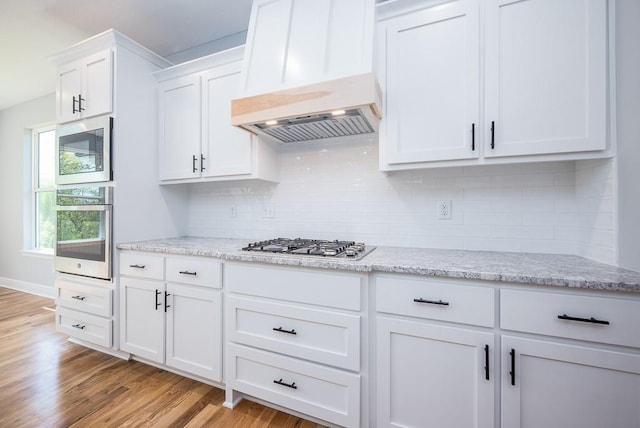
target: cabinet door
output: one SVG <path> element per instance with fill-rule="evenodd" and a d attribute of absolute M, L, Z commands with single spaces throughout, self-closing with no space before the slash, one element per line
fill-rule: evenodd
<path fill-rule="evenodd" d="M 240 79 L 240 72 L 241 62 L 237 61 L 214 69 L 202 75 L 202 104 L 203 142 L 202 149 L 205 159 L 202 174 L 205 177 L 225 176 L 251 173 L 252 151 L 251 133 L 231 125 L 231 99 L 237 95 Z"/>
<path fill-rule="evenodd" d="M 382 25 L 380 45 L 383 64 L 381 68 L 381 82 L 384 87 L 386 111 L 381 127 L 381 138 L 386 150 L 386 164 L 478 158 L 479 94 L 479 28 L 478 5 L 476 1 L 459 1 L 395 18 Z"/>
<path fill-rule="evenodd" d="M 166 364 L 171 366 L 218 382 L 222 381 L 222 312 L 221 293 L 218 291 L 169 283 L 167 289 L 169 296 L 167 313 L 166 354 Z"/>
<path fill-rule="evenodd" d="M 486 9 L 485 156 L 505 156 L 601 150 L 606 148 L 607 0 L 491 0 Z"/>
<path fill-rule="evenodd" d="M 75 61 L 70 63 L 64 64 L 59 66 L 57 72 L 56 109 L 57 122 L 61 123 L 75 120 L 80 118 L 79 112 L 77 112 L 77 97 L 81 94 L 82 88 L 82 81 L 81 77 L 82 69 L 82 61 Z"/>
<path fill-rule="evenodd" d="M 581 346 L 503 336 L 502 347 L 503 368 L 502 393 L 502 426 L 513 428 L 557 428 L 575 427 L 586 428 L 627 428 L 640 426 L 640 355 L 609 351 Z M 513 363 L 510 354 L 514 350 Z M 515 370 L 515 378 L 510 374 Z"/>
<path fill-rule="evenodd" d="M 106 50 L 96 53 L 85 58 L 82 63 L 83 70 L 82 93 L 82 100 L 81 105 L 83 118 L 108 113 L 112 111 L 112 84 L 113 80 L 112 53 L 111 48 Z"/>
<path fill-rule="evenodd" d="M 161 180 L 178 179 L 200 177 L 201 150 L 200 95 L 200 75 L 190 75 L 166 81 L 161 83 L 159 89 L 159 174 Z"/>
<path fill-rule="evenodd" d="M 494 335 L 465 329 L 379 317 L 377 323 L 378 421 L 380 426 L 407 427 L 494 427 L 494 380 L 497 375 L 494 371 L 493 356 Z M 484 349 L 488 349 L 488 358 Z"/>
<path fill-rule="evenodd" d="M 165 286 L 163 282 L 124 278 L 120 278 L 120 348 L 125 351 L 159 363 L 164 363 L 164 296 Z"/>

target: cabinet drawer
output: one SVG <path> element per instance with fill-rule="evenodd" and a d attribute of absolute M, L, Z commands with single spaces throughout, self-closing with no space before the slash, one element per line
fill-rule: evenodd
<path fill-rule="evenodd" d="M 228 344 L 229 375 L 227 381 L 227 387 L 293 410 L 305 414 L 342 426 L 351 427 L 359 427 L 360 411 L 360 376 L 307 362 L 233 344 Z"/>
<path fill-rule="evenodd" d="M 166 278 L 168 282 L 175 282 L 214 288 L 222 288 L 221 266 L 221 262 L 215 259 L 209 258 L 185 257 L 168 257 L 166 260 Z"/>
<path fill-rule="evenodd" d="M 124 275 L 140 277 L 151 279 L 162 280 L 164 279 L 164 257 L 155 255 L 130 252 L 121 252 L 120 257 L 120 274 Z"/>
<path fill-rule="evenodd" d="M 227 320 L 229 340 L 308 360 L 356 371 L 360 369 L 360 317 L 358 316 L 292 306 L 230 296 L 227 300 L 228 304 Z"/>
<path fill-rule="evenodd" d="M 501 325 L 503 329 L 560 337 L 627 346 L 640 347 L 640 335 L 635 334 L 640 323 L 640 301 L 605 297 L 537 291 L 529 291 L 505 289 L 501 291 Z"/>
<path fill-rule="evenodd" d="M 293 302 L 305 303 L 350 310 L 360 310 L 362 275 L 331 271 L 321 271 L 278 266 L 259 266 L 248 264 L 236 264 L 230 263 L 225 265 L 225 284 L 229 291 L 237 293 L 271 298 Z"/>
<path fill-rule="evenodd" d="M 55 281 L 56 289 L 56 305 L 105 317 L 110 317 L 112 314 L 112 289 L 66 281 L 59 279 Z"/>
<path fill-rule="evenodd" d="M 383 276 L 377 276 L 376 281 L 376 311 L 381 312 L 430 319 L 489 327 L 493 327 L 495 323 L 495 291 L 491 288 L 479 286 L 467 286 L 447 283 L 431 279 Z"/>
<path fill-rule="evenodd" d="M 107 347 L 112 347 L 112 323 L 111 319 L 103 318 L 69 309 L 58 307 L 56 310 L 56 323 L 57 331 L 62 332 L 76 338 L 102 346 Z"/>

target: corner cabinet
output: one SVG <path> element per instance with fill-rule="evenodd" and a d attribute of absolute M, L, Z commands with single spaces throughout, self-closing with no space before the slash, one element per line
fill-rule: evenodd
<path fill-rule="evenodd" d="M 261 140 L 256 136 L 231 125 L 231 99 L 236 96 L 240 81 L 240 72 L 244 47 L 238 47 L 156 72 L 155 76 L 159 83 L 159 176 L 161 183 L 211 181 L 242 179 L 260 179 L 270 181 L 276 181 L 277 148 L 271 143 Z"/>
<path fill-rule="evenodd" d="M 215 259 L 177 256 L 165 257 L 147 254 L 123 252 L 120 257 L 121 266 L 120 291 L 121 321 L 120 325 L 121 349 L 139 358 L 171 367 L 185 373 L 218 383 L 222 382 L 222 328 L 221 263 Z"/>
<path fill-rule="evenodd" d="M 113 50 L 109 48 L 86 56 L 80 59 L 59 64 L 57 70 L 56 101 L 56 113 L 57 123 L 62 123 L 112 112 L 113 76 Z"/>
<path fill-rule="evenodd" d="M 379 427 L 464 427 L 493 428 L 495 419 L 494 400 L 498 374 L 494 361 L 496 337 L 490 328 L 494 326 L 495 292 L 493 288 L 445 284 L 436 280 L 396 275 L 378 275 L 375 280 L 376 294 L 377 390 L 377 422 Z"/>
<path fill-rule="evenodd" d="M 420 168 L 439 166 L 577 159 L 612 156 L 608 132 L 608 48 L 608 0 L 580 0 L 569 2 L 549 0 L 461 0 L 435 6 L 430 3 L 412 10 L 396 10 L 403 5 L 379 6 L 378 72 L 384 95 L 385 110 L 380 127 L 380 167 L 384 170 Z"/>

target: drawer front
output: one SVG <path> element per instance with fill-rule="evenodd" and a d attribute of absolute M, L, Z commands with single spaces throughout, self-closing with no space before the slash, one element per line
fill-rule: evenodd
<path fill-rule="evenodd" d="M 228 346 L 229 376 L 227 380 L 227 387 L 284 407 L 342 426 L 351 427 L 358 427 L 360 418 L 360 376 L 282 356 L 237 345 L 231 344 Z"/>
<path fill-rule="evenodd" d="M 112 347 L 112 320 L 68 309 L 59 307 L 56 310 L 56 330 L 73 337 L 105 347 Z"/>
<path fill-rule="evenodd" d="M 162 280 L 164 279 L 164 257 L 156 255 L 152 255 L 132 252 L 120 252 L 120 274 L 123 275 L 139 277 L 151 279 Z"/>
<path fill-rule="evenodd" d="M 356 371 L 360 369 L 360 316 L 291 306 L 231 296 L 227 298 L 228 308 L 227 313 L 228 339 L 233 341 L 316 362 Z"/>
<path fill-rule="evenodd" d="M 174 282 L 213 288 L 222 288 L 222 266 L 221 262 L 215 259 L 202 257 L 167 257 L 166 262 L 166 278 L 168 282 Z"/>
<path fill-rule="evenodd" d="M 272 298 L 292 302 L 304 303 L 350 310 L 360 310 L 361 304 L 361 285 L 363 281 L 363 275 L 325 270 L 321 271 L 280 266 L 264 266 L 234 263 L 227 263 L 225 267 L 225 285 L 229 291 L 242 294 Z"/>
<path fill-rule="evenodd" d="M 605 297 L 537 291 L 528 291 L 509 289 L 502 289 L 501 294 L 501 325 L 503 329 L 575 339 L 627 346 L 640 347 L 640 336 L 636 333 L 640 322 L 640 301 Z"/>
<path fill-rule="evenodd" d="M 457 285 L 432 279 L 385 276 L 377 276 L 376 281 L 376 311 L 381 312 L 437 320 L 489 327 L 493 327 L 495 323 L 495 290 L 489 287 Z"/>
<path fill-rule="evenodd" d="M 110 317 L 112 314 L 112 297 L 113 293 L 111 289 L 67 281 L 59 279 L 55 281 L 56 289 L 56 305 L 104 317 Z"/>

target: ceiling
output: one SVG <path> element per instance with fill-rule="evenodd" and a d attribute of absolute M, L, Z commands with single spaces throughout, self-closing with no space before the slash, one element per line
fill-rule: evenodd
<path fill-rule="evenodd" d="M 2 63 L 0 70 L 0 110 L 22 102 L 55 92 L 55 68 L 48 62 L 47 57 L 87 38 L 111 28 L 115 29 L 162 56 L 167 56 L 247 30 L 252 0 L 0 0 L 0 56 Z"/>

